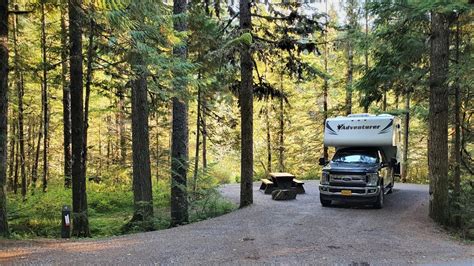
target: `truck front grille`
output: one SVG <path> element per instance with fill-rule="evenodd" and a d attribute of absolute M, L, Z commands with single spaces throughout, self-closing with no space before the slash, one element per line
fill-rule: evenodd
<path fill-rule="evenodd" d="M 366 176 L 364 175 L 341 175 L 331 174 L 330 177 L 330 185 L 335 186 L 359 187 L 365 187 L 366 185 Z"/>

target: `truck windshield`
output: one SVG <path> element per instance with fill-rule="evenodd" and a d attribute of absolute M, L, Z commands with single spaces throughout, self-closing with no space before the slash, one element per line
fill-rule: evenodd
<path fill-rule="evenodd" d="M 378 162 L 378 158 L 377 151 L 375 150 L 341 150 L 337 151 L 333 158 L 332 162 L 347 163 L 362 163 L 371 164 L 376 163 Z"/>

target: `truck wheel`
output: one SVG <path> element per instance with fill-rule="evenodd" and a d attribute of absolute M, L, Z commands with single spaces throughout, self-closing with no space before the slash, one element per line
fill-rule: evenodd
<path fill-rule="evenodd" d="M 384 204 L 384 188 L 382 183 L 379 188 L 380 188 L 380 192 L 374 205 L 374 208 L 378 209 L 382 209 Z"/>
<path fill-rule="evenodd" d="M 323 199 L 320 195 L 320 201 L 322 206 L 325 207 L 330 207 L 331 205 L 331 200 L 327 200 Z"/>

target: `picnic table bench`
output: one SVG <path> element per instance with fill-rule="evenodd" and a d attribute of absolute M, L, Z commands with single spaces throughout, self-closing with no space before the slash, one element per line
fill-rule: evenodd
<path fill-rule="evenodd" d="M 297 179 L 293 179 L 292 186 L 293 187 L 296 189 L 298 195 L 299 194 L 305 194 L 304 183 L 303 181 Z"/>
<path fill-rule="evenodd" d="M 264 192 L 264 194 L 271 194 L 273 192 L 274 188 L 274 183 L 268 179 L 261 179 L 262 183 L 260 187 L 260 190 Z"/>

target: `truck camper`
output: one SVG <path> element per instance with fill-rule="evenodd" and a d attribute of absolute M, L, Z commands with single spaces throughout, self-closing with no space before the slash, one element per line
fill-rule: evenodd
<path fill-rule="evenodd" d="M 325 123 L 324 142 L 325 147 L 335 147 L 335 152 L 330 162 L 321 157 L 319 164 L 323 166 L 322 174 L 319 187 L 321 204 L 325 207 L 330 206 L 333 200 L 341 201 L 358 202 L 372 205 L 376 208 L 382 208 L 385 195 L 393 191 L 395 176 L 399 175 L 399 157 L 401 153 L 399 149 L 400 135 L 400 121 L 397 117 L 386 114 L 377 115 L 363 114 L 352 114 L 344 117 L 328 118 Z"/>

